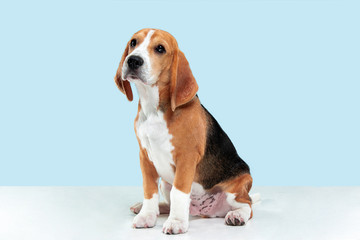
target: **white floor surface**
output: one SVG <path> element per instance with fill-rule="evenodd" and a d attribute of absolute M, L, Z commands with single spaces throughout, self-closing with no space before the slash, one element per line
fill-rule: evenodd
<path fill-rule="evenodd" d="M 142 191 L 140 187 L 0 187 L 0 240 L 85 240 L 146 239 L 195 239 L 204 240 L 219 239 L 223 240 L 228 239 L 272 239 L 276 240 L 281 239 L 291 240 L 298 239 L 336 239 L 340 240 L 353 239 L 360 240 L 360 187 L 254 187 L 252 193 L 261 193 L 261 201 L 253 206 L 254 216 L 245 226 L 225 226 L 223 218 L 208 219 L 195 217 L 190 217 L 190 225 L 188 233 L 174 236 L 166 235 L 161 232 L 163 224 L 167 216 L 162 214 L 158 219 L 156 226 L 150 229 L 132 229 L 131 225 L 134 214 L 128 210 L 131 205 L 142 200 Z"/>

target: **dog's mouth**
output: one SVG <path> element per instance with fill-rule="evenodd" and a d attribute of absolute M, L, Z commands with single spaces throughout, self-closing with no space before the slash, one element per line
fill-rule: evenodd
<path fill-rule="evenodd" d="M 127 81 L 135 83 L 135 82 L 139 81 L 145 84 L 147 84 L 147 81 L 146 81 L 140 76 L 133 72 L 129 72 L 129 73 L 125 75 L 124 80 L 128 80 Z"/>
<path fill-rule="evenodd" d="M 137 80 L 144 81 L 136 74 L 131 72 L 127 74 L 126 74 L 124 78 L 124 80 L 126 80 L 130 82 L 139 81 Z"/>
<path fill-rule="evenodd" d="M 141 80 L 136 74 L 131 73 L 125 76 L 125 78 L 126 80 L 130 81 Z"/>

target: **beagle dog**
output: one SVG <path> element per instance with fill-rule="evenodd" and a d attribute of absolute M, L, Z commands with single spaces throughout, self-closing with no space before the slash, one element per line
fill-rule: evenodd
<path fill-rule="evenodd" d="M 177 234 L 187 232 L 189 224 L 189 214 L 197 216 L 210 217 L 225 217 L 225 224 L 238 226 L 244 225 L 252 216 L 252 201 L 249 194 L 252 184 L 252 179 L 248 165 L 239 157 L 233 144 L 215 119 L 200 102 L 197 92 L 198 85 L 190 69 L 189 64 L 183 53 L 179 50 L 177 42 L 174 37 L 165 31 L 154 29 L 142 29 L 133 35 L 131 39 L 127 44 L 114 79 L 117 86 L 130 102 L 134 99 L 130 83 L 135 84 L 139 96 L 138 111 L 135 121 L 135 131 L 140 148 L 140 163 L 143 179 L 144 198 L 143 203 L 134 205 L 131 209 L 136 215 L 133 221 L 133 228 L 146 228 L 155 227 L 157 216 L 161 213 L 169 213 L 168 218 L 163 225 L 163 232 L 167 234 Z M 164 202 L 159 203 L 159 196 L 158 185 L 164 198 Z"/>

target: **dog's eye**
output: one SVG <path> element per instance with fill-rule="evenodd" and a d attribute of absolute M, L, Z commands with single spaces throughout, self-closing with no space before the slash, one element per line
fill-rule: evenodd
<path fill-rule="evenodd" d="M 131 48 L 132 47 L 135 47 L 137 42 L 136 39 L 132 39 L 130 43 Z"/>
<path fill-rule="evenodd" d="M 158 45 L 155 49 L 158 53 L 165 53 L 166 52 L 164 47 L 162 45 Z"/>

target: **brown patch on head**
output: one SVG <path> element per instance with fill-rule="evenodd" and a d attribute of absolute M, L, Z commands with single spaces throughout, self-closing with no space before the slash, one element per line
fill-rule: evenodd
<path fill-rule="evenodd" d="M 160 30 L 155 30 L 151 38 L 148 48 L 149 57 L 151 60 L 152 75 L 158 78 L 157 84 L 161 86 L 167 84 L 169 80 L 169 72 L 171 64 L 174 60 L 174 56 L 178 50 L 178 45 L 174 37 L 170 34 L 164 31 Z M 157 51 L 162 49 L 162 52 Z"/>

